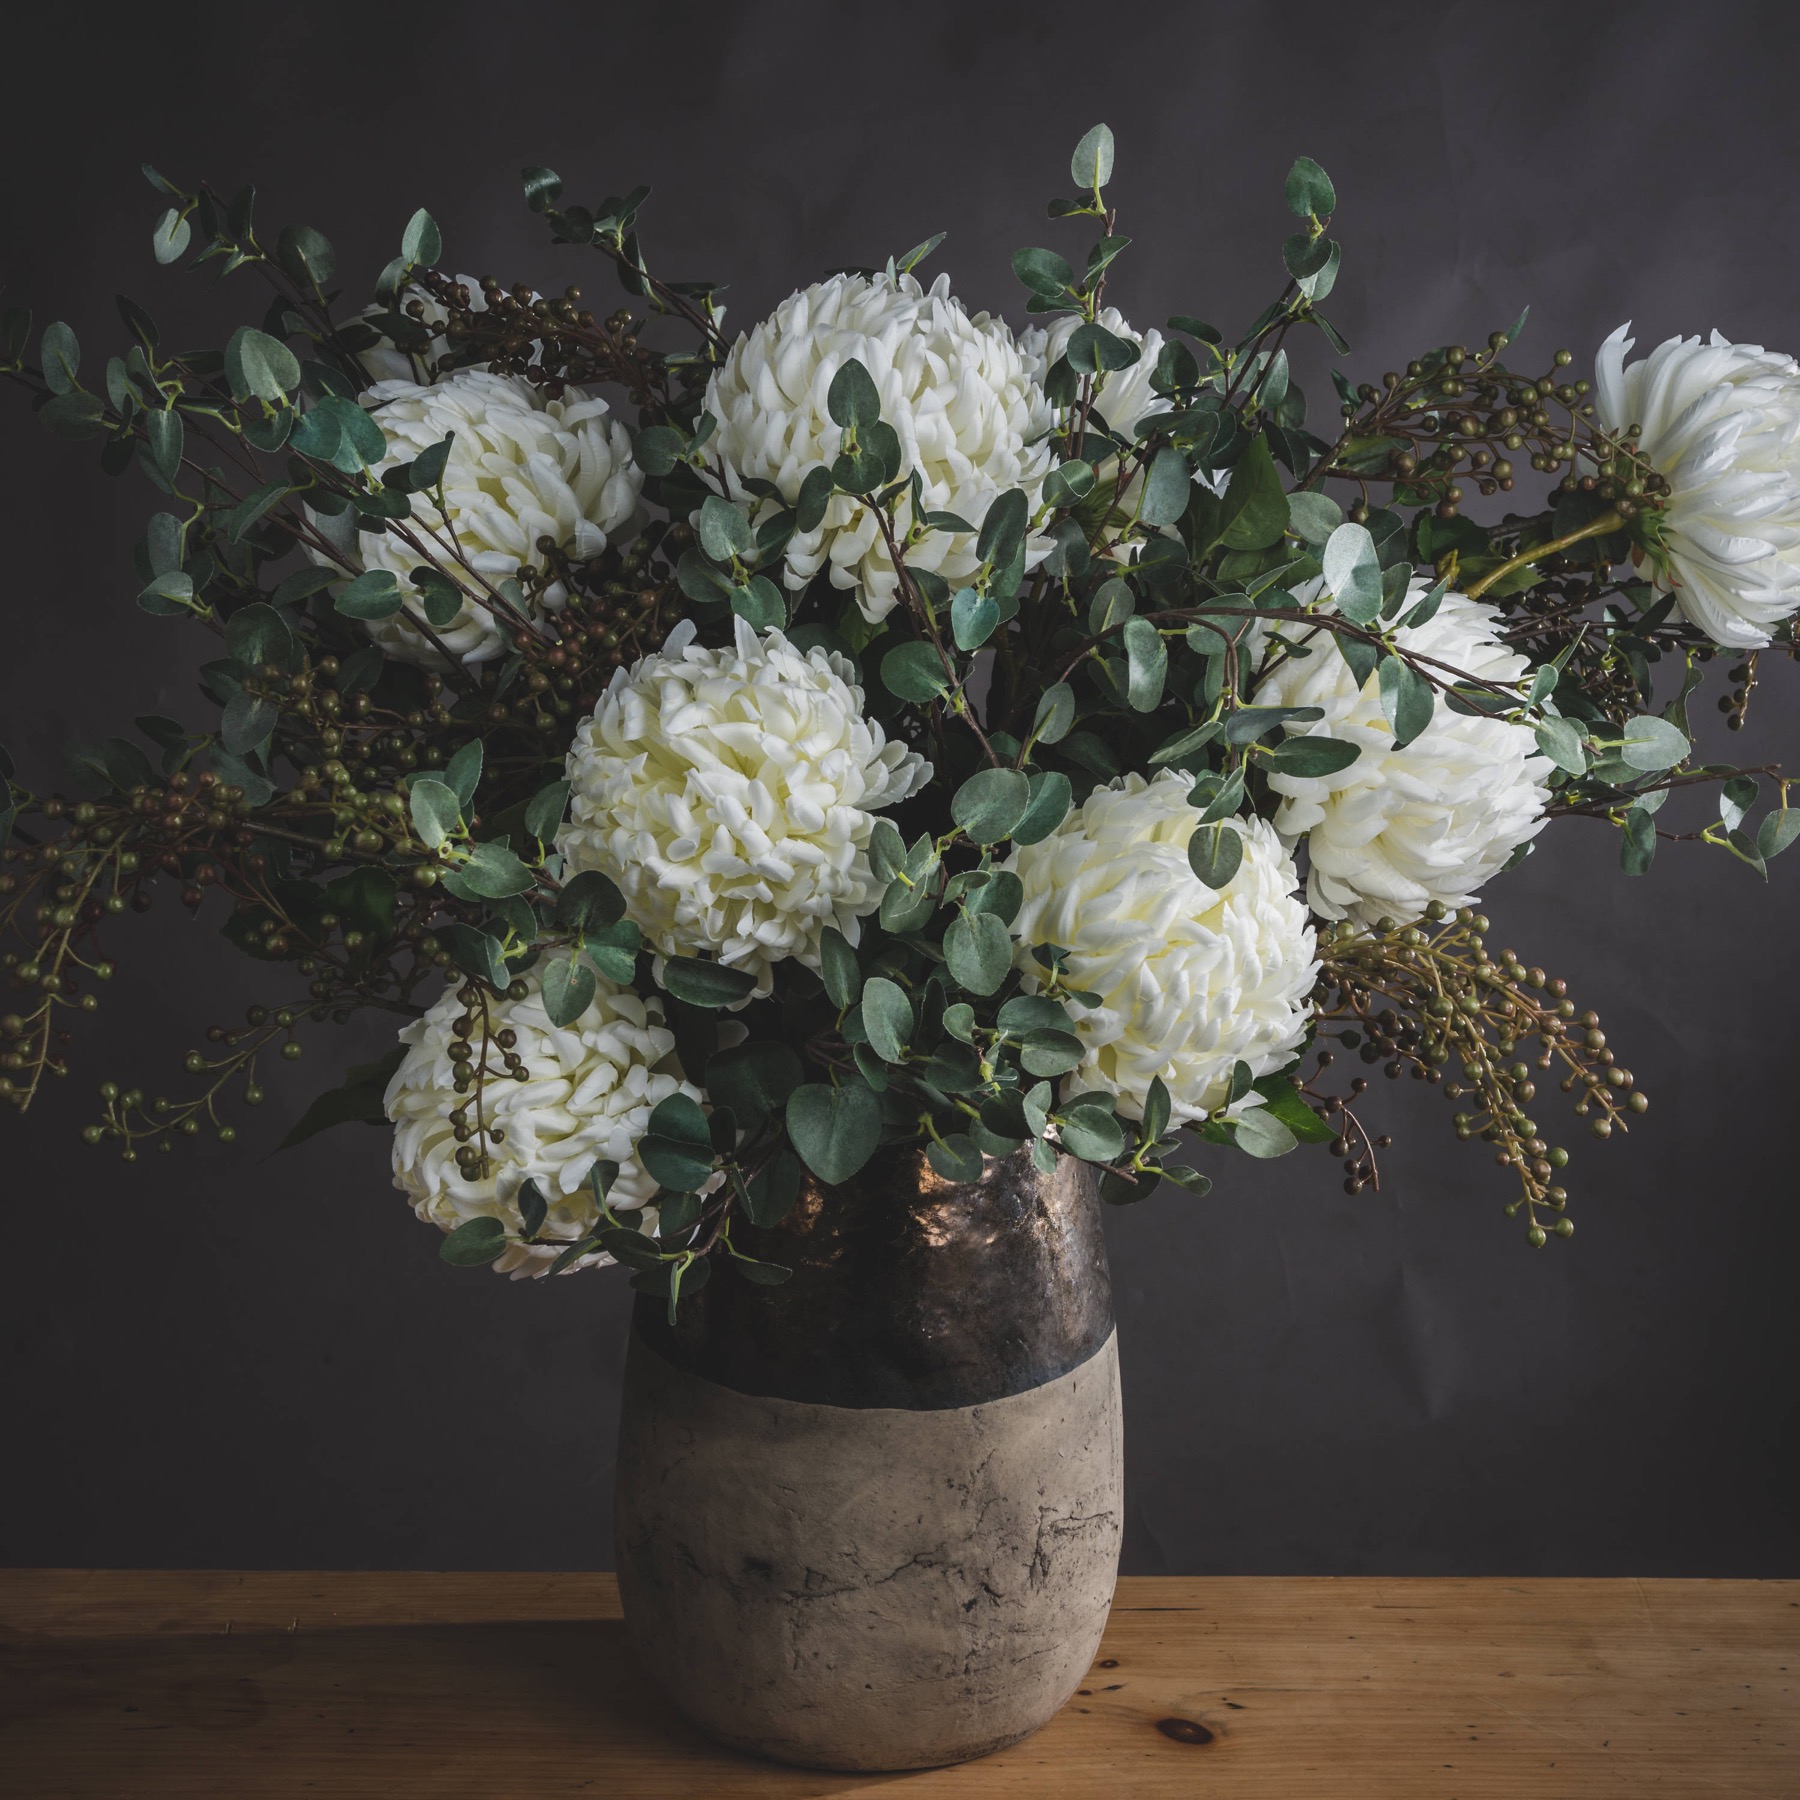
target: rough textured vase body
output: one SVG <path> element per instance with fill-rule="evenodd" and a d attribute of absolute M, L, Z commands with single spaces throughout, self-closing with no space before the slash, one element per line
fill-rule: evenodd
<path fill-rule="evenodd" d="M 629 1349 L 618 1461 L 617 1564 L 626 1614 L 643 1665 L 697 1724 L 727 1743 L 785 1761 L 840 1769 L 903 1769 L 967 1760 L 1025 1737 L 1058 1711 L 1090 1667 L 1111 1604 L 1122 1517 L 1119 1383 L 1108 1274 L 1091 1174 L 1069 1158 L 1046 1176 L 1024 1156 L 990 1160 L 980 1182 L 947 1183 L 911 1152 L 893 1154 L 845 1189 L 806 1188 L 788 1221 L 741 1247 L 795 1270 L 785 1286 L 762 1289 L 723 1269 L 668 1322 L 659 1304 L 640 1300 Z"/>

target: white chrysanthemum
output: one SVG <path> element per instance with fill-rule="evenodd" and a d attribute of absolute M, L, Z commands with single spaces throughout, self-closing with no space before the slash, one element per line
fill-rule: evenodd
<path fill-rule="evenodd" d="M 592 715 L 579 726 L 567 763 L 572 809 L 556 845 L 572 870 L 599 869 L 621 886 L 633 920 L 663 954 L 703 954 L 756 975 L 760 994 L 771 991 L 773 965 L 790 956 L 816 969 L 823 929 L 834 925 L 855 944 L 861 918 L 877 908 L 884 885 L 871 872 L 867 848 L 877 812 L 906 798 L 930 778 L 931 766 L 867 717 L 848 660 L 817 647 L 803 653 L 776 630 L 761 637 L 738 619 L 733 645 L 714 650 L 695 645 L 692 621 L 679 623 L 662 650 L 616 672 Z"/>
<path fill-rule="evenodd" d="M 1674 593 L 1677 608 L 1689 621 L 1726 648 L 1752 649 L 1769 643 L 1771 629 L 1800 608 L 1800 363 L 1754 345 L 1731 344 L 1715 331 L 1710 340 L 1671 338 L 1638 363 L 1623 363 L 1634 342 L 1626 325 L 1607 338 L 1596 359 L 1595 403 L 1598 420 L 1613 432 L 1635 431 L 1641 454 L 1671 487 L 1659 520 L 1660 554 L 1652 553 L 1650 573 L 1658 590 Z"/>
<path fill-rule="evenodd" d="M 607 1202 L 618 1213 L 643 1208 L 659 1190 L 636 1158 L 636 1147 L 653 1108 L 675 1093 L 702 1098 L 674 1069 L 674 1036 L 663 1024 L 660 1002 L 602 982 L 582 1017 L 565 1028 L 550 1024 L 534 971 L 526 998 L 489 1001 L 491 1026 L 515 1033 L 513 1049 L 529 1075 L 526 1081 L 496 1080 L 484 1085 L 486 1116 L 503 1134 L 490 1150 L 495 1170 L 482 1180 L 470 1180 L 458 1165 L 451 1112 L 466 1100 L 454 1091 L 453 1027 L 464 1011 L 453 986 L 398 1035 L 410 1048 L 385 1093 L 385 1111 L 394 1124 L 394 1184 L 411 1199 L 416 1213 L 447 1232 L 477 1217 L 499 1218 L 514 1240 L 523 1228 L 516 1197 L 527 1178 L 535 1180 L 549 1205 L 543 1236 L 574 1240 L 600 1218 L 588 1172 L 596 1161 L 612 1161 L 620 1168 Z M 518 1277 L 544 1274 L 561 1250 L 512 1241 L 494 1267 Z M 613 1260 L 598 1252 L 572 1265 L 581 1268 Z"/>
<path fill-rule="evenodd" d="M 984 313 L 971 315 L 950 295 L 946 276 L 924 291 L 913 277 L 839 275 L 793 294 L 767 319 L 739 339 L 709 383 L 705 404 L 719 426 L 706 452 L 721 459 L 730 493 L 754 518 L 780 504 L 751 496 L 747 481 L 770 481 L 791 506 L 809 470 L 836 459 L 843 435 L 827 410 L 828 389 L 840 366 L 854 358 L 865 364 L 880 396 L 882 418 L 901 439 L 904 473 L 919 473 L 925 511 L 948 511 L 978 528 L 995 498 L 1012 488 L 1025 488 L 1034 505 L 1052 454 L 1043 440 L 1052 420 L 1041 387 L 1007 324 Z M 826 567 L 834 587 L 856 590 L 864 616 L 879 620 L 895 605 L 897 578 L 874 513 L 847 495 L 834 495 L 819 526 L 788 540 L 785 583 L 799 589 Z M 979 569 L 974 533 L 932 531 L 906 554 L 910 566 L 935 572 L 956 587 Z M 900 502 L 897 519 L 903 533 L 913 519 L 910 496 Z M 1029 556 L 1040 559 L 1049 546 L 1033 539 Z"/>
<path fill-rule="evenodd" d="M 553 402 L 523 378 L 462 369 L 429 386 L 403 381 L 380 382 L 361 398 L 387 437 L 388 449 L 373 473 L 410 461 L 453 433 L 443 480 L 450 532 L 463 559 L 490 584 L 541 572 L 548 562 L 537 541 L 545 536 L 577 560 L 596 556 L 634 516 L 642 484 L 627 432 L 601 399 L 572 388 Z M 409 574 L 425 559 L 400 537 L 382 529 L 357 531 L 354 512 L 317 521 L 319 528 L 368 569 L 389 569 L 398 579 L 406 605 L 399 615 L 367 625 L 371 636 L 392 657 L 434 668 L 442 659 L 415 622 L 425 616 Z M 480 662 L 503 654 L 511 633 L 488 608 L 468 598 L 457 615 L 435 633 L 464 663 Z M 443 523 L 426 497 L 418 496 L 408 530 L 440 565 L 450 563 Z M 567 602 L 564 585 L 553 581 L 536 599 L 538 609 L 554 613 Z"/>
<path fill-rule="evenodd" d="M 1285 635 L 1312 650 L 1309 656 L 1283 658 L 1257 686 L 1257 705 L 1322 708 L 1323 719 L 1287 726 L 1290 734 L 1328 736 L 1356 743 L 1363 752 L 1357 761 L 1328 776 L 1269 775 L 1269 786 L 1284 797 L 1273 822 L 1289 845 L 1305 838 L 1309 863 L 1308 895 L 1314 913 L 1330 919 L 1413 921 L 1434 901 L 1452 908 L 1468 904 L 1517 849 L 1543 827 L 1551 763 L 1538 752 L 1534 732 L 1525 725 L 1453 711 L 1440 697 L 1425 731 L 1404 747 L 1395 747 L 1374 674 L 1360 687 L 1327 631 L 1289 628 Z M 1497 610 L 1458 593 L 1447 593 L 1430 621 L 1393 631 L 1397 646 L 1498 685 L 1518 683 L 1531 673 L 1528 662 L 1496 639 Z M 1417 576 L 1408 588 L 1409 605 L 1430 590 Z M 1308 604 L 1320 591 L 1315 583 L 1296 597 Z"/>
<path fill-rule="evenodd" d="M 357 353 L 370 382 L 396 381 L 412 383 L 434 379 L 440 361 L 451 349 L 443 330 L 449 316 L 441 303 L 426 290 L 410 287 L 396 303 L 402 310 L 417 300 L 421 309 L 416 322 L 432 336 L 426 348 L 414 354 L 401 349 L 385 334 L 372 346 Z M 488 306 L 479 280 L 461 273 L 453 279 L 468 292 L 470 311 L 485 312 Z M 394 304 L 376 303 L 364 309 L 362 316 L 367 321 L 394 310 Z"/>
<path fill-rule="evenodd" d="M 1074 1012 L 1085 1059 L 1067 1080 L 1076 1088 L 1109 1092 L 1121 1114 L 1139 1118 L 1152 1081 L 1160 1076 L 1170 1093 L 1174 1123 L 1195 1122 L 1226 1108 L 1234 1063 L 1244 1061 L 1258 1077 L 1285 1066 L 1304 1039 L 1317 970 L 1314 933 L 1298 897 L 1296 867 L 1266 820 L 1244 817 L 1227 822 L 1244 840 L 1240 869 L 1222 891 L 1206 887 L 1191 871 L 1186 848 L 1200 816 L 1188 802 L 1192 777 L 1166 770 L 1150 783 L 1134 774 L 1095 792 L 1047 840 L 1015 851 L 1008 864 L 1023 882 L 1024 901 L 1013 927 L 1020 946 L 1018 965 L 1028 992 L 1041 987 L 1044 973 L 1030 947 L 1052 943 L 1070 951 L 1064 968 L 1069 985 L 1099 994 L 1100 1006 Z"/>

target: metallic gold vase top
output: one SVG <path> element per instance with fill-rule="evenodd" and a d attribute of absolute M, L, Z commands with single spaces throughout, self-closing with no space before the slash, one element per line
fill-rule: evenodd
<path fill-rule="evenodd" d="M 722 1267 L 669 1327 L 661 1302 L 639 1301 L 628 1360 L 618 1462 L 617 1559 L 625 1610 L 646 1668 L 699 1725 L 723 1740 L 784 1761 L 847 1769 L 901 1769 L 965 1760 L 1022 1738 L 1054 1715 L 1088 1670 L 1110 1607 L 1122 1517 L 1119 1389 L 1108 1274 L 1091 1171 L 1066 1157 L 1046 1176 L 1024 1154 L 989 1160 L 978 1182 L 948 1183 L 911 1149 L 880 1156 L 854 1183 L 835 1190 L 809 1184 L 782 1226 L 742 1237 L 745 1253 L 795 1270 L 782 1287 L 759 1287 Z"/>

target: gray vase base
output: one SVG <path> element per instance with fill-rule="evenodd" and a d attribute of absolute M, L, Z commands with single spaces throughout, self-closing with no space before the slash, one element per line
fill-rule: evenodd
<path fill-rule="evenodd" d="M 1055 1715 L 1091 1668 L 1111 1605 L 1121 1533 L 1121 1417 L 1116 1335 L 1085 1362 L 1044 1386 L 982 1404 L 937 1410 L 855 1409 L 746 1395 L 677 1369 L 633 1337 L 619 1447 L 618 1579 L 635 1647 L 646 1671 L 709 1736 L 779 1762 L 846 1771 L 894 1771 L 964 1762 L 1023 1739 Z"/>

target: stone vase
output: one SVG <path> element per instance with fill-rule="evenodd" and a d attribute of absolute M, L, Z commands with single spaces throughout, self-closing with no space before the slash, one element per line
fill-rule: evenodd
<path fill-rule="evenodd" d="M 807 1188 L 781 1228 L 733 1235 L 747 1253 L 794 1269 L 786 1285 L 757 1287 L 727 1267 L 683 1303 L 672 1327 L 660 1301 L 640 1297 L 629 1344 L 618 1457 L 616 1556 L 624 1609 L 640 1663 L 694 1723 L 722 1742 L 784 1762 L 843 1770 L 902 1770 L 965 1761 L 1025 1738 L 1062 1707 L 1091 1666 L 1111 1604 L 1121 1531 L 1121 1408 L 1109 1278 L 1091 1171 L 1068 1157 L 1045 1175 L 1024 1154 L 989 1161 L 980 1181 L 953 1184 L 914 1151 L 885 1154 L 851 1185 Z"/>

